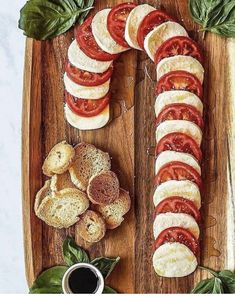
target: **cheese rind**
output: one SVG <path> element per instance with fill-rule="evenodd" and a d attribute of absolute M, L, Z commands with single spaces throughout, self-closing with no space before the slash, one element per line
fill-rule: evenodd
<path fill-rule="evenodd" d="M 111 10 L 112 9 L 104 9 L 98 12 L 97 12 L 93 18 L 91 26 L 93 35 L 97 43 L 102 50 L 110 54 L 117 54 L 122 52 L 128 50 L 128 48 L 122 46 L 117 43 L 111 36 L 107 28 L 107 23 L 108 15 Z"/>
<path fill-rule="evenodd" d="M 178 36 L 188 36 L 188 34 L 184 27 L 177 23 L 176 22 L 168 21 L 156 27 L 147 34 L 144 41 L 144 48 L 146 52 L 152 61 L 154 61 L 154 57 L 156 52 L 161 45 L 167 40 L 173 37 Z"/>
<path fill-rule="evenodd" d="M 162 93 L 158 95 L 155 101 L 155 111 L 156 117 L 158 116 L 163 109 L 169 105 L 174 104 L 186 104 L 194 107 L 200 112 L 201 116 L 203 112 L 203 106 L 202 102 L 198 96 L 188 91 L 173 90 L 171 91 L 167 91 Z"/>
<path fill-rule="evenodd" d="M 83 86 L 76 83 L 71 80 L 65 72 L 64 76 L 64 80 L 65 88 L 72 96 L 83 99 L 89 99 L 94 100 L 99 99 L 105 96 L 108 92 L 109 91 L 110 79 L 101 85 L 97 86 L 90 86 L 92 87 L 87 86 Z"/>
<path fill-rule="evenodd" d="M 103 127 L 108 123 L 110 118 L 109 105 L 107 105 L 105 109 L 102 112 L 95 116 L 91 117 L 83 117 L 76 114 L 70 110 L 67 104 L 65 106 L 65 116 L 69 124 L 74 127 L 80 130 L 91 130 L 98 129 Z"/>
<path fill-rule="evenodd" d="M 198 209 L 200 209 L 201 205 L 201 198 L 200 191 L 197 185 L 194 183 L 188 180 L 183 180 L 179 181 L 175 180 L 170 180 L 160 184 L 155 190 L 153 197 L 154 206 L 156 207 L 160 202 L 169 197 L 177 196 L 180 197 L 187 199 L 193 202 Z"/>
<path fill-rule="evenodd" d="M 154 238 L 156 239 L 162 231 L 168 228 L 173 227 L 180 227 L 186 229 L 194 235 L 194 237 L 198 239 L 199 237 L 200 232 L 199 227 L 197 223 L 193 217 L 187 214 L 183 213 L 173 213 L 169 212 L 167 213 L 163 213 L 156 215 L 153 226 Z"/>
<path fill-rule="evenodd" d="M 125 39 L 129 45 L 131 47 L 136 49 L 141 50 L 137 40 L 137 35 L 138 29 L 141 23 L 145 17 L 146 16 L 151 12 L 157 9 L 147 4 L 143 4 L 135 7 L 130 13 L 127 19 L 125 29 Z"/>
<path fill-rule="evenodd" d="M 106 71 L 112 64 L 112 61 L 98 61 L 91 58 L 86 55 L 79 47 L 76 41 L 77 40 L 74 40 L 69 47 L 68 52 L 68 59 L 72 65 L 73 64 L 76 67 L 80 69 L 80 70 L 87 71 L 95 73 L 102 73 Z"/>
<path fill-rule="evenodd" d="M 155 172 L 156 176 L 157 174 L 162 167 L 167 164 L 175 161 L 184 163 L 192 167 L 193 168 L 201 175 L 201 169 L 196 159 L 191 155 L 187 153 L 171 151 L 164 151 L 160 153 L 156 159 L 155 164 Z"/>
<path fill-rule="evenodd" d="M 173 277 L 183 277 L 188 275 L 195 271 L 198 264 L 196 256 L 193 253 L 187 246 L 178 242 L 172 243 L 165 243 L 155 250 L 153 257 L 153 266 L 156 273 L 160 276 L 172 278 Z"/>
<path fill-rule="evenodd" d="M 189 136 L 194 139 L 199 146 L 201 145 L 202 137 L 202 132 L 200 128 L 194 123 L 189 121 L 183 120 L 166 120 L 158 125 L 156 131 L 156 142 L 158 143 L 165 135 L 176 132 L 183 133 Z"/>
<path fill-rule="evenodd" d="M 170 72 L 175 71 L 185 71 L 190 73 L 197 77 L 201 83 L 203 83 L 204 75 L 204 69 L 200 62 L 196 59 L 190 56 L 178 55 L 170 57 L 166 58 L 165 58 L 160 61 L 157 66 L 157 80 L 158 80 L 164 75 Z"/>

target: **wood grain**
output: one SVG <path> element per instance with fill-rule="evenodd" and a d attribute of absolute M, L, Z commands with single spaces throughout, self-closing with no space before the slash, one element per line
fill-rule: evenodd
<path fill-rule="evenodd" d="M 193 275 L 179 279 L 168 279 L 156 277 L 151 264 L 153 249 L 152 222 L 153 224 L 152 182 L 154 175 L 154 161 L 153 150 L 155 141 L 154 108 L 155 67 L 144 53 L 133 50 L 123 54 L 115 63 L 115 69 L 112 84 L 113 97 L 112 101 L 113 119 L 108 126 L 98 131 L 80 132 L 72 127 L 64 120 L 63 105 L 64 100 L 62 76 L 68 47 L 72 40 L 73 30 L 51 41 L 41 42 L 28 39 L 26 46 L 23 104 L 22 170 L 23 182 L 23 205 L 26 271 L 29 286 L 41 270 L 63 262 L 61 247 L 63 241 L 68 234 L 74 235 L 75 231 L 74 226 L 67 230 L 56 230 L 39 221 L 33 211 L 35 194 L 45 179 L 41 171 L 42 161 L 53 146 L 58 142 L 64 139 L 73 144 L 83 141 L 91 143 L 104 150 L 109 152 L 112 157 L 113 170 L 118 174 L 122 187 L 130 190 L 132 198 L 132 208 L 121 227 L 108 233 L 104 240 L 88 248 L 92 257 L 103 255 L 112 256 L 121 256 L 122 260 L 108 280 L 109 284 L 120 292 L 153 293 L 185 293 L 190 291 L 196 282 L 207 275 L 198 269 Z M 191 37 L 198 41 L 204 51 L 206 76 L 204 87 L 205 125 L 203 143 L 204 160 L 202 165 L 204 185 L 202 213 L 203 217 L 201 241 L 202 251 L 201 264 L 217 269 L 228 266 L 234 268 L 234 223 L 234 178 L 235 174 L 234 141 L 235 137 L 234 122 L 234 93 L 227 77 L 234 77 L 234 70 L 227 67 L 228 59 L 235 61 L 234 52 L 229 41 L 213 34 L 207 34 L 203 40 L 197 26 L 190 18 L 186 0 L 165 0 L 159 1 L 140 1 L 138 3 L 148 3 L 164 9 L 178 19 L 186 27 Z M 96 10 L 125 1 L 97 0 Z"/>

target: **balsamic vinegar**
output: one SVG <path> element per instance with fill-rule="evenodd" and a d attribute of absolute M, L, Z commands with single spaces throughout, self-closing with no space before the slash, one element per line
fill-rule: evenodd
<path fill-rule="evenodd" d="M 78 268 L 73 271 L 72 272 L 69 277 L 69 286 L 72 293 L 77 294 L 88 294 L 95 293 L 97 289 L 99 280 L 96 274 L 90 269 L 85 267 L 80 267 L 82 268 Z"/>

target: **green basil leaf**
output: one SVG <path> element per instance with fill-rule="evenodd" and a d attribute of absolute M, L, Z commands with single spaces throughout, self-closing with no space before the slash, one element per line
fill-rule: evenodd
<path fill-rule="evenodd" d="M 104 278 L 107 278 L 110 274 L 118 262 L 119 262 L 120 258 L 121 257 L 111 258 L 104 257 L 100 257 L 91 261 L 91 265 L 92 264 L 99 269 L 102 274 Z"/>
<path fill-rule="evenodd" d="M 105 286 L 103 292 L 103 294 L 114 294 L 118 292 L 116 291 L 112 288 L 108 286 Z"/>
<path fill-rule="evenodd" d="M 196 286 L 191 292 L 193 294 L 221 294 L 223 293 L 223 289 L 222 282 L 219 278 L 215 277 L 209 279 L 203 280 L 198 284 Z"/>
<path fill-rule="evenodd" d="M 235 37 L 235 1 L 233 0 L 189 0 L 189 8 L 192 16 L 194 20 L 198 23 L 202 25 L 204 31 L 210 31 L 222 35 L 226 37 Z"/>
<path fill-rule="evenodd" d="M 81 25 L 84 21 L 88 14 L 89 14 L 90 10 L 88 10 L 82 13 L 81 14 L 78 20 L 78 24 L 79 24 Z M 85 6 L 86 7 L 93 7 L 94 1 L 95 0 L 87 0 Z M 79 2 L 81 2 L 80 0 Z"/>
<path fill-rule="evenodd" d="M 19 28 L 23 30 L 26 36 L 41 40 L 50 39 L 63 33 L 70 29 L 80 17 L 84 18 L 92 7 L 85 4 L 88 4 L 83 1 L 73 0 L 28 0 L 20 12 Z"/>
<path fill-rule="evenodd" d="M 223 290 L 222 282 L 219 278 L 215 277 L 214 279 L 214 283 L 213 287 L 212 294 L 223 294 L 224 291 Z"/>
<path fill-rule="evenodd" d="M 232 272 L 228 270 L 224 270 L 220 272 L 219 273 L 219 278 L 222 282 L 223 284 L 225 294 L 226 293 L 235 294 L 235 273 Z"/>
<path fill-rule="evenodd" d="M 77 263 L 89 263 L 90 261 L 88 254 L 84 251 L 81 247 L 77 246 L 74 239 L 70 237 L 69 237 L 64 241 L 63 246 L 63 251 L 64 259 L 67 265 L 70 266 L 71 266 Z"/>
<path fill-rule="evenodd" d="M 63 293 L 62 288 L 62 279 L 65 272 L 67 271 L 68 267 L 64 266 L 55 266 L 41 273 L 35 281 L 29 291 L 31 295 L 32 294 L 59 294 Z"/>

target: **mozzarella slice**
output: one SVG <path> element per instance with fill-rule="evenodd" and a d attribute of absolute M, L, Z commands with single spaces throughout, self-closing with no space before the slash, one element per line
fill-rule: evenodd
<path fill-rule="evenodd" d="M 196 159 L 191 155 L 187 153 L 171 151 L 164 151 L 160 153 L 156 159 L 155 166 L 155 175 L 156 173 L 156 176 L 159 171 L 165 164 L 177 161 L 184 163 L 192 167 L 201 175 L 201 169 Z"/>
<path fill-rule="evenodd" d="M 200 128 L 194 123 L 189 121 L 183 120 L 166 120 L 158 125 L 156 131 L 156 140 L 157 144 L 165 135 L 175 132 L 178 132 L 183 133 L 189 136 L 194 139 L 199 146 L 201 145 L 202 137 L 202 132 Z"/>
<path fill-rule="evenodd" d="M 156 118 L 162 110 L 168 105 L 175 104 L 186 104 L 194 107 L 199 111 L 202 116 L 203 112 L 203 106 L 202 102 L 198 96 L 188 91 L 173 90 L 171 91 L 167 91 L 162 93 L 158 95 L 155 101 L 155 110 Z"/>
<path fill-rule="evenodd" d="M 102 73 L 106 71 L 111 65 L 112 61 L 105 62 L 103 61 L 98 61 L 91 58 L 86 55 L 83 52 L 79 47 L 76 41 L 77 40 L 74 40 L 69 47 L 68 52 L 68 58 L 71 64 L 72 64 L 76 67 L 82 70 L 91 72 L 96 73 Z"/>
<path fill-rule="evenodd" d="M 198 78 L 201 83 L 203 83 L 204 75 L 204 69 L 200 62 L 196 59 L 190 56 L 179 55 L 171 57 L 165 58 L 160 61 L 157 66 L 157 80 L 158 80 L 164 75 L 170 72 L 179 70 L 186 71 L 192 74 Z"/>
<path fill-rule="evenodd" d="M 178 23 L 169 21 L 162 24 L 156 27 L 151 31 L 149 32 L 145 38 L 144 43 L 144 48 L 149 57 L 154 61 L 154 57 L 157 50 L 167 39 L 177 36 L 188 36 L 188 34 L 184 27 L 179 24 Z"/>
<path fill-rule="evenodd" d="M 91 26 L 93 35 L 97 43 L 102 50 L 110 54 L 117 54 L 122 52 L 128 50 L 128 48 L 122 46 L 117 43 L 116 42 L 111 36 L 107 28 L 107 21 L 108 15 L 111 10 L 112 9 L 104 9 L 98 12 L 97 12 L 92 21 L 92 22 Z"/>
<path fill-rule="evenodd" d="M 126 22 L 125 33 L 125 39 L 129 45 L 130 47 L 141 50 L 137 40 L 137 35 L 138 29 L 141 23 L 145 17 L 146 16 L 151 12 L 157 9 L 147 4 L 143 4 L 135 7 L 130 13 L 128 17 Z"/>
<path fill-rule="evenodd" d="M 201 205 L 201 198 L 200 191 L 197 185 L 194 183 L 188 180 L 184 180 L 178 181 L 174 180 L 170 180 L 160 184 L 155 190 L 153 197 L 154 206 L 156 207 L 160 202 L 169 197 L 177 196 L 180 197 L 187 199 L 193 202 L 198 209 L 200 209 Z"/>
<path fill-rule="evenodd" d="M 65 106 L 65 116 L 69 124 L 74 127 L 80 130 L 91 130 L 98 129 L 103 127 L 108 123 L 110 118 L 109 105 L 100 113 L 98 115 L 91 117 L 83 117 L 76 114 L 72 112 L 69 108 L 67 104 Z"/>
<path fill-rule="evenodd" d="M 173 227 L 180 227 L 189 230 L 198 240 L 200 231 L 197 223 L 193 217 L 187 214 L 183 213 L 175 213 L 167 212 L 169 213 L 165 213 L 159 214 L 157 215 L 154 221 L 153 227 L 154 237 L 156 239 L 162 231 L 168 228 Z"/>
<path fill-rule="evenodd" d="M 153 261 L 153 266 L 156 273 L 160 276 L 172 278 L 173 277 L 183 277 L 188 275 L 195 271 L 198 264 L 196 257 L 193 253 L 188 247 L 183 244 L 176 242 L 172 243 L 166 243 L 162 245 L 154 252 Z"/>
<path fill-rule="evenodd" d="M 78 98 L 87 99 L 99 99 L 105 96 L 108 92 L 109 91 L 110 79 L 102 85 L 89 87 L 87 86 L 82 86 L 74 82 L 68 77 L 66 73 L 64 75 L 64 82 L 66 90 L 72 95 Z"/>

